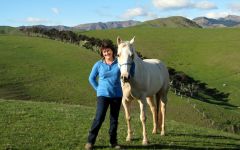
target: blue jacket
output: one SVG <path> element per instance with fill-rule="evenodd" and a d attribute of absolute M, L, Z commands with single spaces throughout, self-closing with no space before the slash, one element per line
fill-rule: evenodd
<path fill-rule="evenodd" d="M 114 98 L 115 97 L 122 97 L 122 90 L 120 80 L 120 69 L 119 69 L 117 60 L 113 60 L 115 61 L 110 65 L 106 64 L 103 60 L 99 60 L 99 61 L 95 63 L 93 67 L 89 77 L 89 81 L 92 86 L 96 91 L 97 92 L 97 96 L 102 96 Z"/>

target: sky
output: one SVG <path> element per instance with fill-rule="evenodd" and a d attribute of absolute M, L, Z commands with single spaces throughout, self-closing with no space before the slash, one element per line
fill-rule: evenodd
<path fill-rule="evenodd" d="M 191 19 L 202 16 L 210 18 L 217 18 L 224 17 L 228 15 L 240 15 L 240 0 L 116 0 L 118 1 L 112 0 L 2 0 L 0 7 L 0 26 L 11 26 L 15 27 L 25 25 L 63 25 L 72 27 L 80 24 L 101 22 L 133 20 L 142 21 L 150 20 L 158 18 L 163 18 L 171 16 L 182 16 Z"/>

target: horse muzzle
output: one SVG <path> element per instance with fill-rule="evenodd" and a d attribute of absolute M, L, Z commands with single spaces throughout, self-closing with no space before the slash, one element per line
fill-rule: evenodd
<path fill-rule="evenodd" d="M 130 78 L 130 76 L 126 77 L 127 76 L 121 76 L 121 79 L 123 83 L 128 82 L 129 82 Z"/>

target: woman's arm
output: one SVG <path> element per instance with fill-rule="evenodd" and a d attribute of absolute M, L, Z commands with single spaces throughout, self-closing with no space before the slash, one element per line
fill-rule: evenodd
<path fill-rule="evenodd" d="M 89 81 L 93 88 L 97 91 L 98 84 L 97 79 L 97 77 L 99 73 L 98 71 L 99 63 L 96 63 L 93 67 L 91 72 L 89 76 Z"/>

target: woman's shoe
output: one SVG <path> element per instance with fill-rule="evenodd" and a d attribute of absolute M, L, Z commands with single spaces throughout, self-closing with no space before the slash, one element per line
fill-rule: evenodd
<path fill-rule="evenodd" d="M 89 143 L 88 142 L 85 146 L 85 150 L 93 150 L 93 144 Z"/>
<path fill-rule="evenodd" d="M 111 144 L 111 148 L 116 149 L 121 149 L 121 146 L 117 144 Z"/>

